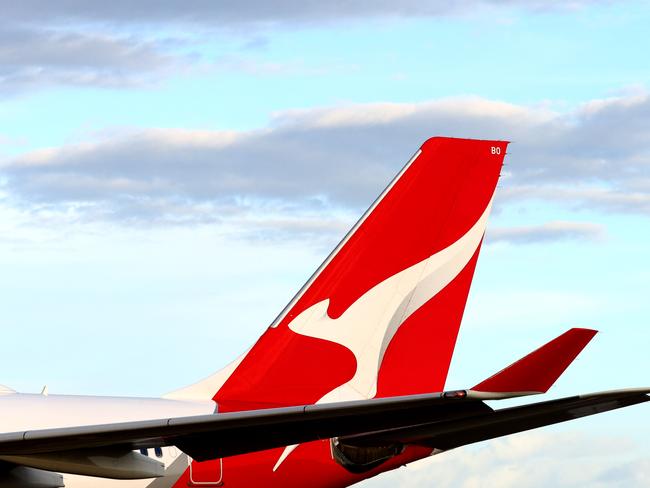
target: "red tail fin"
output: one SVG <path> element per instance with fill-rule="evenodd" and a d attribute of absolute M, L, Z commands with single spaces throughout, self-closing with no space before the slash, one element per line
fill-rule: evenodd
<path fill-rule="evenodd" d="M 443 138 L 432 138 L 426 142 L 380 197 L 230 375 L 215 396 L 222 409 L 238 409 L 256 406 L 304 404 L 322 401 L 417 393 L 443 389 L 493 196 L 507 146 L 506 142 Z"/>

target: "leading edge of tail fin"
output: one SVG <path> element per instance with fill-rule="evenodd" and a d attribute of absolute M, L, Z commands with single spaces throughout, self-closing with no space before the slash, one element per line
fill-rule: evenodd
<path fill-rule="evenodd" d="M 511 397 L 546 393 L 596 334 L 596 330 L 580 328 L 573 328 L 541 347 L 492 376 L 473 387 L 469 392 L 472 397 L 487 399 L 511 398 Z"/>
<path fill-rule="evenodd" d="M 231 410 L 422 393 L 443 390 L 475 266 L 508 142 L 435 137 L 427 140 L 259 340 L 227 376 L 206 384 L 219 385 L 219 391 L 212 393 L 221 410 Z"/>

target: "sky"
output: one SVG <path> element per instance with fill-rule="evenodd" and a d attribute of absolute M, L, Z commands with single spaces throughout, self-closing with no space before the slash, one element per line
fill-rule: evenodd
<path fill-rule="evenodd" d="M 650 123 L 649 2 L 581 0 L 563 1 L 521 0 L 289 2 L 229 1 L 86 1 L 0 0 L 0 326 L 3 336 L 0 382 L 22 392 L 38 392 L 46 383 L 51 393 L 158 396 L 210 374 L 248 349 L 358 217 L 425 139 L 434 135 L 512 140 L 447 383 L 450 389 L 472 385 L 569 328 L 580 325 L 601 331 L 551 391 L 550 397 L 650 384 L 650 303 L 647 298 L 650 267 Z M 365 482 L 363 486 L 543 487 L 640 487 L 650 485 L 648 408 L 637 407 L 456 450 Z"/>

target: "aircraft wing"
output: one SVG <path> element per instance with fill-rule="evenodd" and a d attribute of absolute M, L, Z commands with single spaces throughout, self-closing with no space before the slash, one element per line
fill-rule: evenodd
<path fill-rule="evenodd" d="M 581 395 L 492 411 L 466 418 L 446 420 L 345 438 L 346 445 L 366 446 L 389 442 L 423 445 L 442 450 L 447 450 L 469 444 L 566 421 L 572 420 L 650 401 L 650 389 L 630 389 Z"/>
<path fill-rule="evenodd" d="M 457 392 L 452 392 L 315 405 L 269 409 L 134 422 L 0 434 L 0 456 L 38 454 L 52 452 L 112 447 L 133 449 L 171 445 L 175 445 L 195 459 L 200 461 L 333 437 L 365 433 L 429 422 L 442 418 L 470 416 L 493 410 L 480 400 L 475 400 Z"/>
<path fill-rule="evenodd" d="M 612 391 L 572 397 L 498 410 L 494 410 L 483 401 L 543 393 L 552 385 L 597 332 L 587 329 L 572 329 L 470 389 L 438 393 L 266 409 L 154 420 L 7 433 L 0 434 L 0 459 L 25 464 L 29 457 L 84 451 L 109 451 L 127 452 L 135 449 L 175 445 L 195 460 L 202 461 L 335 437 L 351 446 L 384 445 L 388 443 L 424 445 L 442 450 L 649 401 L 650 388 Z"/>
<path fill-rule="evenodd" d="M 422 444 L 444 449 L 599 413 L 649 401 L 650 388 L 606 392 L 572 397 L 494 411 L 483 402 L 462 391 L 350 402 L 283 408 L 113 424 L 9 433 L 0 435 L 0 457 L 38 455 L 49 453 L 98 449 L 123 449 L 175 445 L 193 458 L 200 461 L 334 437 L 345 438 L 348 443 L 366 445 L 379 441 Z"/>

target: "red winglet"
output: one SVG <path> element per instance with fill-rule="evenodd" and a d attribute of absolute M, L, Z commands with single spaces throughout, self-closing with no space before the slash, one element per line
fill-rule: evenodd
<path fill-rule="evenodd" d="M 574 360 L 595 335 L 597 331 L 589 329 L 573 328 L 555 339 L 472 388 L 473 391 L 491 393 L 545 393 Z"/>

